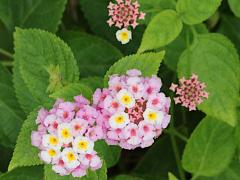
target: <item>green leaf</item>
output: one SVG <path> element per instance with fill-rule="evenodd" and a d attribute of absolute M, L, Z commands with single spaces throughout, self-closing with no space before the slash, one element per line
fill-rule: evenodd
<path fill-rule="evenodd" d="M 39 28 L 47 30 L 52 32 L 56 32 L 65 7 L 67 0 L 50 0 L 52 1 L 44 0 L 17 0 L 19 1 L 11 0 L 1 0 L 0 3 L 0 19 L 4 24 L 10 32 L 13 32 L 15 27 L 17 26 L 23 28 Z"/>
<path fill-rule="evenodd" d="M 238 0 L 228 0 L 229 5 L 231 9 L 235 15 L 235 16 L 240 17 L 240 1 Z"/>
<path fill-rule="evenodd" d="M 232 44 L 228 39 L 223 36 L 219 34 L 207 34 L 203 35 L 198 35 L 195 40 L 195 41 L 188 49 L 184 51 L 180 58 L 178 66 L 178 72 L 179 78 L 185 76 L 187 79 L 193 73 L 199 76 L 200 81 L 204 82 L 207 87 L 206 89 L 209 93 L 209 98 L 197 107 L 207 114 L 212 116 L 218 119 L 226 122 L 233 126 L 235 125 L 237 117 L 236 112 L 236 108 L 238 103 L 239 95 L 238 96 L 239 90 L 240 65 L 238 55 L 235 49 Z"/>
<path fill-rule="evenodd" d="M 155 16 L 153 18 L 150 22 L 145 31 L 142 40 L 141 44 L 139 48 L 138 52 L 143 52 L 147 50 L 150 50 L 159 48 L 168 44 L 174 40 L 180 33 L 182 29 L 182 23 L 180 18 L 177 13 L 173 10 L 166 10 L 159 13 Z"/>
<path fill-rule="evenodd" d="M 23 30 L 18 28 L 14 36 L 14 40 L 15 50 L 14 59 L 19 61 L 19 65 L 20 73 L 27 87 L 35 99 L 42 104 L 49 101 L 47 90 L 50 87 L 56 87 L 54 86 L 61 87 L 58 85 L 65 86 L 70 83 L 78 81 L 79 77 L 79 74 L 75 59 L 69 47 L 61 40 L 54 35 L 45 31 L 34 29 L 27 30 Z M 49 71 L 50 66 L 53 69 L 54 66 L 56 71 Z M 57 72 L 57 66 L 60 69 Z"/>
<path fill-rule="evenodd" d="M 57 174 L 52 170 L 52 166 L 50 165 L 45 165 L 44 168 L 44 180 L 74 180 L 78 179 L 85 180 L 107 180 L 107 169 L 105 164 L 104 162 L 102 168 L 96 171 L 93 171 L 89 170 L 86 176 L 79 178 L 75 178 L 71 175 L 65 176 L 61 176 Z"/>
<path fill-rule="evenodd" d="M 240 52 L 240 33 L 239 35 L 240 29 L 240 18 L 237 18 L 233 16 L 230 16 L 226 14 L 221 14 L 221 19 L 219 27 L 218 32 L 223 34 L 229 38 L 234 44 L 238 51 L 239 54 Z"/>
<path fill-rule="evenodd" d="M 120 157 L 121 153 L 121 148 L 117 146 L 110 146 L 106 144 L 103 140 L 100 140 L 96 142 L 95 143 L 94 149 L 102 156 L 100 157 L 103 157 L 106 163 L 107 168 L 109 168 L 115 165 L 118 161 Z"/>
<path fill-rule="evenodd" d="M 39 151 L 37 147 L 32 146 L 31 141 L 31 135 L 32 131 L 37 129 L 37 126 L 35 121 L 37 117 L 37 112 L 36 110 L 30 113 L 30 114 L 24 122 L 17 140 L 17 144 L 16 144 L 12 159 L 8 168 L 8 170 L 11 170 L 18 167 L 27 166 L 31 166 L 38 165 L 42 164 L 42 160 L 41 162 L 38 155 Z"/>
<path fill-rule="evenodd" d="M 24 114 L 19 107 L 19 105 L 15 96 L 14 90 L 12 87 L 12 82 L 11 75 L 0 63 L 0 92 L 1 90 L 0 97 L 0 144 L 4 145 L 4 146 L 13 148 L 15 144 L 19 130 L 20 130 L 23 120 Z"/>
<path fill-rule="evenodd" d="M 198 24 L 204 21 L 214 14 L 217 9 L 220 5 L 221 4 L 221 0 L 210 0 L 212 1 L 206 0 L 178 0 L 176 8 L 178 13 L 182 16 L 182 21 L 183 19 L 184 23 L 191 25 L 196 24 Z"/>
<path fill-rule="evenodd" d="M 118 61 L 112 66 L 110 68 L 106 74 L 104 78 L 104 85 L 107 86 L 108 79 L 110 75 L 117 74 L 122 74 L 126 73 L 127 70 L 132 69 L 138 69 L 142 71 L 142 75 L 145 76 L 150 76 L 154 74 L 157 74 L 160 64 L 166 52 L 162 51 L 158 53 L 149 53 L 139 54 L 128 56 L 123 58 Z"/>
<path fill-rule="evenodd" d="M 213 176 L 218 174 L 226 169 L 231 161 L 235 151 L 236 146 L 234 138 L 234 128 L 226 123 L 218 120 L 209 116 L 207 116 L 202 120 L 198 126 L 194 131 L 191 136 L 186 146 L 184 151 L 182 163 L 184 168 L 188 171 L 192 173 L 196 176 L 202 175 L 205 176 Z"/>
<path fill-rule="evenodd" d="M 168 180 L 168 172 L 172 172 L 177 175 L 178 175 L 178 171 L 177 169 L 175 157 L 172 144 L 171 145 L 171 140 L 169 135 L 163 135 L 156 141 L 144 155 L 139 162 L 134 170 L 133 170 L 132 174 L 145 180 L 149 180 L 147 179 L 154 180 Z M 182 151 L 182 150 L 184 146 L 183 146 L 182 142 L 178 142 L 178 147 L 180 155 Z"/>
<path fill-rule="evenodd" d="M 121 58 L 122 56 L 121 52 L 116 48 L 113 46 L 108 42 L 96 36 L 94 36 L 84 33 L 75 31 L 68 31 L 70 32 L 66 32 L 61 35 L 63 39 L 70 47 L 71 48 L 78 63 L 78 66 L 82 77 L 91 76 L 103 76 L 111 65 L 117 60 Z"/>
<path fill-rule="evenodd" d="M 33 96 L 26 85 L 26 84 L 23 79 L 19 69 L 20 67 L 18 58 L 14 60 L 13 75 L 13 79 L 14 87 L 17 99 L 21 107 L 25 113 L 25 114 L 29 114 L 34 109 L 40 105 L 41 105 L 41 102 L 33 97 Z"/>
<path fill-rule="evenodd" d="M 151 18 L 157 14 L 158 13 L 166 9 L 175 9 L 176 3 L 176 1 L 174 0 L 138 0 L 138 1 L 140 5 L 140 10 L 146 13 L 146 15 L 144 21 L 141 23 L 148 24 L 150 22 Z"/>
<path fill-rule="evenodd" d="M 176 175 L 174 175 L 170 172 L 169 171 L 168 176 L 169 180 L 177 180 L 179 179 L 174 176 Z"/>
<path fill-rule="evenodd" d="M 123 53 L 128 55 L 136 52 L 139 46 L 141 39 L 145 26 L 139 26 L 135 29 L 133 34 L 132 35 L 132 40 L 127 44 L 123 46 L 116 38 L 116 33 L 118 29 L 114 27 L 109 27 L 108 23 L 107 25 L 107 20 L 109 19 L 107 6 L 108 6 L 109 2 L 109 0 L 78 0 L 81 7 L 82 12 L 83 12 L 85 17 L 87 20 L 91 30 L 93 32 L 97 35 L 106 39 L 111 42 L 114 46 L 118 47 Z"/>
<path fill-rule="evenodd" d="M 79 83 L 72 83 L 59 90 L 49 96 L 55 99 L 59 98 L 63 98 L 65 100 L 72 101 L 74 97 L 74 96 L 81 95 L 82 95 L 87 98 L 90 99 L 92 98 L 93 91 L 87 85 Z"/>
<path fill-rule="evenodd" d="M 32 180 L 34 176 L 34 180 L 42 180 L 43 178 L 43 167 L 41 166 L 34 166 L 32 167 L 25 167 L 17 168 L 4 174 L 0 175 L 0 179 L 3 180 Z"/>

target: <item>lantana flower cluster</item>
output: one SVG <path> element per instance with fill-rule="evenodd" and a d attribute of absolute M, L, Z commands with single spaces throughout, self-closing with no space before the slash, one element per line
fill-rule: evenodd
<path fill-rule="evenodd" d="M 106 142 L 111 145 L 118 145 L 125 149 L 134 149 L 138 147 L 144 148 L 150 146 L 154 143 L 154 139 L 161 135 L 163 129 L 168 126 L 170 119 L 169 111 L 170 103 L 170 98 L 165 96 L 165 94 L 159 91 L 162 85 L 161 79 L 154 75 L 150 77 L 141 77 L 141 71 L 134 69 L 127 71 L 126 75 L 112 75 L 108 83 L 109 87 L 104 89 L 97 89 L 93 96 L 93 106 L 100 112 L 104 131 Z"/>
<path fill-rule="evenodd" d="M 81 96 L 76 96 L 74 102 L 65 102 L 62 100 L 57 100 L 53 108 L 49 111 L 43 108 L 38 113 L 36 121 L 39 130 L 32 132 L 31 140 L 33 145 L 39 148 L 40 151 L 39 156 L 41 160 L 48 164 L 52 164 L 52 169 L 61 176 L 71 174 L 75 177 L 80 177 L 85 175 L 88 169 L 90 169 L 94 171 L 102 167 L 102 161 L 94 149 L 94 142 L 99 139 L 103 139 L 103 134 L 102 129 L 97 120 L 98 112 L 94 108 L 90 106 L 88 100 Z"/>
<path fill-rule="evenodd" d="M 189 111 L 197 110 L 196 109 L 197 105 L 201 104 L 203 101 L 203 100 L 208 98 L 209 94 L 204 90 L 206 87 L 206 85 L 198 80 L 198 76 L 194 74 L 193 73 L 189 80 L 184 78 L 184 77 L 179 80 L 180 81 L 180 85 L 179 85 L 172 83 L 170 90 L 177 93 L 175 94 L 178 95 L 174 98 L 175 104 L 183 104 L 181 105 L 189 109 Z"/>
<path fill-rule="evenodd" d="M 111 28 L 113 25 L 122 30 L 117 31 L 116 36 L 118 40 L 119 41 L 123 44 L 124 44 L 128 43 L 131 39 L 132 38 L 132 34 L 130 30 L 128 30 L 132 27 L 134 29 L 137 27 L 138 23 L 137 21 L 145 18 L 145 13 L 139 11 L 139 9 L 140 5 L 139 5 L 138 1 L 126 0 L 116 0 L 116 3 L 114 3 L 110 2 L 108 6 L 109 14 L 110 18 L 107 22 Z"/>

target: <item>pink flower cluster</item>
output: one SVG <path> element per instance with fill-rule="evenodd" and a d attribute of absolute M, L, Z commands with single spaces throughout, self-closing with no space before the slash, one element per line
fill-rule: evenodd
<path fill-rule="evenodd" d="M 139 8 L 140 6 L 137 0 L 134 3 L 130 0 L 116 0 L 116 4 L 110 2 L 108 6 L 109 12 L 109 16 L 111 17 L 107 22 L 109 25 L 110 26 L 114 25 L 119 28 L 127 28 L 130 26 L 132 26 L 134 28 L 138 25 L 137 20 L 140 19 L 144 19 L 145 17 L 145 13 L 141 12 L 139 12 Z"/>
<path fill-rule="evenodd" d="M 192 74 L 192 76 L 187 81 L 184 77 L 180 79 L 180 85 L 179 85 L 172 83 L 170 90 L 176 92 L 177 97 L 174 98 L 175 104 L 182 104 L 184 107 L 189 108 L 190 111 L 195 110 L 196 110 L 197 105 L 201 104 L 205 98 L 206 99 L 207 99 L 209 94 L 204 90 L 206 86 L 203 82 L 202 84 L 198 79 L 198 76 L 194 74 Z"/>
<path fill-rule="evenodd" d="M 118 145 L 125 149 L 134 149 L 138 147 L 144 148 L 150 146 L 154 143 L 154 139 L 158 137 L 162 132 L 162 130 L 168 126 L 170 119 L 169 111 L 170 103 L 170 98 L 165 96 L 160 90 L 162 84 L 160 79 L 156 76 L 146 77 L 142 77 L 140 71 L 135 69 L 127 71 L 126 75 L 114 75 L 110 77 L 109 83 L 109 87 L 104 89 L 97 89 L 93 96 L 93 105 L 100 113 L 105 134 L 105 139 L 108 144 L 113 145 Z"/>
<path fill-rule="evenodd" d="M 40 151 L 39 156 L 41 160 L 48 164 L 52 164 L 52 170 L 63 176 L 71 174 L 75 177 L 80 177 L 85 175 L 88 169 L 95 170 L 101 168 L 102 162 L 100 158 L 94 150 L 94 142 L 99 139 L 103 139 L 103 131 L 97 119 L 99 113 L 94 108 L 90 106 L 88 100 L 81 96 L 76 96 L 74 102 L 65 102 L 62 100 L 57 100 L 54 106 L 51 110 L 42 109 L 38 112 L 38 116 L 36 122 L 38 126 L 38 130 L 32 132 L 31 139 L 34 146 L 38 147 Z"/>

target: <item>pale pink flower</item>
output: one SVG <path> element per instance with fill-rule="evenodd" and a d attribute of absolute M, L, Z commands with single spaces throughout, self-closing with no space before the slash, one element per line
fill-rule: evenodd
<path fill-rule="evenodd" d="M 100 158 L 99 159 L 99 155 L 98 157 L 95 151 L 90 154 L 84 154 L 80 155 L 80 160 L 82 165 L 88 168 L 89 166 L 92 170 L 96 170 L 98 169 L 102 166 L 102 162 Z"/>
<path fill-rule="evenodd" d="M 130 0 L 117 0 L 115 5 L 115 3 L 110 2 L 108 6 L 110 19 L 106 22 L 110 25 L 108 26 L 112 26 L 114 25 L 119 28 L 127 28 L 130 26 L 132 26 L 134 28 L 138 25 L 137 21 L 140 19 L 144 19 L 145 17 L 145 13 L 141 12 L 139 12 L 139 8 L 140 6 L 138 2 L 137 1 L 133 2 Z"/>
<path fill-rule="evenodd" d="M 86 175 L 87 174 L 86 169 L 87 168 L 85 168 L 80 165 L 81 166 L 79 166 L 72 171 L 73 178 L 74 177 L 81 177 Z"/>
<path fill-rule="evenodd" d="M 83 135 L 86 131 L 88 127 L 88 122 L 86 120 L 78 118 L 73 119 L 70 123 L 71 123 L 72 133 L 74 137 L 75 135 L 75 137 Z"/>
<path fill-rule="evenodd" d="M 72 121 L 70 120 L 74 117 L 75 113 L 75 105 L 73 103 L 69 102 L 62 102 L 64 103 L 60 103 L 58 108 L 56 112 L 56 115 L 61 118 L 63 122 L 67 122 Z"/>
<path fill-rule="evenodd" d="M 36 120 L 36 124 L 38 124 L 43 123 L 43 122 L 47 116 L 48 115 L 48 111 L 46 109 L 42 108 L 38 111 L 38 115 Z"/>
<path fill-rule="evenodd" d="M 207 99 L 209 94 L 204 90 L 206 86 L 203 82 L 202 84 L 198 79 L 198 76 L 194 74 L 193 73 L 189 80 L 188 78 L 187 81 L 184 77 L 179 80 L 180 81 L 180 85 L 174 84 L 171 85 L 170 90 L 175 91 L 177 96 L 174 98 L 175 104 L 183 104 L 181 105 L 189 109 L 189 111 L 196 110 L 196 107 L 204 101 L 204 99 Z"/>
<path fill-rule="evenodd" d="M 103 138 L 104 135 L 103 130 L 101 126 L 94 126 L 96 127 L 88 128 L 86 135 L 86 138 L 87 136 L 90 140 L 95 141 L 96 141 Z"/>
<path fill-rule="evenodd" d="M 148 141 L 152 139 L 156 136 L 155 127 L 153 125 L 149 124 L 144 121 L 141 121 L 139 124 L 139 135 L 142 137 L 143 141 Z"/>
<path fill-rule="evenodd" d="M 141 143 L 141 140 L 139 132 L 138 127 L 136 124 L 132 123 L 128 125 L 124 128 L 124 135 L 127 140 L 128 143 L 132 145 L 137 145 Z"/>
<path fill-rule="evenodd" d="M 40 147 L 42 142 L 42 136 L 40 132 L 36 131 L 32 131 L 31 136 L 31 143 L 33 146 Z"/>

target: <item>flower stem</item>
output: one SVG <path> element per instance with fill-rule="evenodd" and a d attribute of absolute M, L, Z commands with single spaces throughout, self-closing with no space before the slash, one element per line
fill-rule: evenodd
<path fill-rule="evenodd" d="M 11 59 L 13 59 L 13 55 L 7 51 L 3 49 L 0 48 L 0 53 L 7 57 Z"/>

